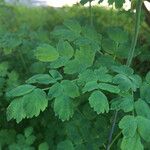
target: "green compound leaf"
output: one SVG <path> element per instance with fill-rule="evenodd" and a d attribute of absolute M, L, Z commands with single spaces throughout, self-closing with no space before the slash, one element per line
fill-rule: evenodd
<path fill-rule="evenodd" d="M 98 87 L 102 90 L 107 91 L 111 93 L 119 93 L 120 92 L 120 88 L 119 90 L 118 86 L 113 85 L 105 83 L 99 83 Z"/>
<path fill-rule="evenodd" d="M 38 147 L 38 150 L 49 150 L 49 146 L 47 142 L 45 142 L 41 143 Z"/>
<path fill-rule="evenodd" d="M 6 93 L 6 96 L 10 98 L 19 97 L 29 93 L 33 91 L 36 87 L 31 85 L 25 84 L 23 85 L 21 85 L 17 87 Z"/>
<path fill-rule="evenodd" d="M 23 107 L 23 101 L 22 97 L 20 98 L 21 97 L 17 98 L 11 102 L 7 109 L 7 120 L 10 121 L 12 119 L 16 119 L 17 124 L 18 123 L 27 116 L 26 115 L 26 114 Z"/>
<path fill-rule="evenodd" d="M 83 5 L 89 2 L 94 1 L 92 0 L 80 0 L 80 3 Z"/>
<path fill-rule="evenodd" d="M 114 60 L 114 58 L 110 55 L 102 55 L 100 56 L 95 60 L 95 64 L 97 67 L 104 66 L 110 69 L 111 69 L 111 67 L 115 65 L 116 66 L 120 65 L 120 63 Z"/>
<path fill-rule="evenodd" d="M 98 69 L 93 70 L 95 71 L 88 69 L 84 71 L 85 72 L 79 74 L 78 79 L 79 77 L 78 81 L 80 84 L 84 84 L 90 82 L 112 82 L 112 78 L 114 78 L 109 74 L 108 73 L 108 69 L 105 67 L 101 67 Z"/>
<path fill-rule="evenodd" d="M 50 87 L 48 94 L 48 95 L 50 98 L 51 99 L 61 96 L 63 92 L 63 89 L 60 83 L 56 82 L 58 83 L 56 83 Z"/>
<path fill-rule="evenodd" d="M 97 78 L 93 71 L 93 70 L 88 69 L 86 70 L 82 73 L 79 73 L 78 78 L 78 83 L 82 85 L 83 85 L 89 82 L 96 82 L 97 80 Z"/>
<path fill-rule="evenodd" d="M 137 133 L 133 136 L 135 137 L 132 137 L 128 138 L 124 137 L 121 144 L 121 150 L 144 150 L 144 148 L 141 142 L 139 135 Z"/>
<path fill-rule="evenodd" d="M 56 60 L 57 58 L 58 60 L 59 55 L 58 51 L 52 46 L 48 44 L 41 44 L 35 51 L 35 57 L 39 60 L 43 62 L 51 62 Z"/>
<path fill-rule="evenodd" d="M 16 119 L 17 123 L 19 123 L 22 119 L 27 118 L 32 118 L 34 116 L 38 116 L 40 112 L 40 111 L 44 111 L 48 104 L 48 100 L 47 100 L 45 92 L 40 89 L 34 89 L 33 91 L 27 94 L 22 97 L 16 98 L 11 102 L 7 109 L 7 118 L 8 120 L 15 119 Z"/>
<path fill-rule="evenodd" d="M 89 67 L 92 66 L 95 56 L 95 52 L 89 47 L 81 47 L 80 50 L 76 50 L 75 57 L 74 59 L 69 61 L 65 66 L 64 68 L 64 72 L 67 74 L 72 74 L 79 73 L 85 70 Z"/>
<path fill-rule="evenodd" d="M 7 75 L 9 66 L 8 62 L 1 62 L 0 65 L 0 77 L 5 77 Z"/>
<path fill-rule="evenodd" d="M 124 137 L 128 138 L 133 137 L 135 136 L 137 128 L 137 124 L 136 120 L 134 116 L 126 115 L 128 116 L 124 116 L 119 123 L 119 128 L 122 129 L 122 134 L 123 132 Z"/>
<path fill-rule="evenodd" d="M 125 0 L 115 0 L 115 7 L 117 8 L 121 8 L 125 2 Z"/>
<path fill-rule="evenodd" d="M 86 83 L 82 90 L 83 92 L 83 93 L 92 91 L 96 89 L 99 89 L 99 85 L 98 85 L 97 81 L 92 81 L 87 83 Z"/>
<path fill-rule="evenodd" d="M 6 145 L 10 145 L 15 142 L 16 135 L 16 131 L 12 129 L 1 129 L 0 132 L 0 143 L 1 145 L 0 146 L 2 147 Z"/>
<path fill-rule="evenodd" d="M 113 82 L 116 84 L 119 84 L 119 88 L 124 91 L 128 91 L 132 86 L 132 83 L 130 79 L 126 76 L 122 74 L 118 74 L 113 78 Z"/>
<path fill-rule="evenodd" d="M 63 76 L 56 70 L 50 70 L 49 72 L 52 78 L 56 81 L 63 79 Z"/>
<path fill-rule="evenodd" d="M 98 81 L 103 82 L 112 82 L 112 78 L 114 78 L 109 74 L 108 73 L 108 69 L 105 67 L 100 67 L 99 69 L 95 69 L 94 72 L 95 76 L 96 76 Z"/>
<path fill-rule="evenodd" d="M 116 9 L 117 8 L 121 8 L 125 2 L 125 0 L 108 0 L 108 2 L 111 6 L 114 2 L 115 4 Z"/>
<path fill-rule="evenodd" d="M 136 113 L 138 116 L 142 116 L 148 119 L 150 119 L 150 107 L 149 106 L 146 102 L 141 99 L 139 99 L 139 100 L 135 102 L 135 107 Z"/>
<path fill-rule="evenodd" d="M 64 95 L 57 97 L 56 96 L 54 103 L 54 111 L 57 116 L 59 116 L 59 118 L 63 121 L 69 120 L 73 115 L 74 114 L 73 103 L 72 99 L 71 99 L 67 96 L 62 96 Z"/>
<path fill-rule="evenodd" d="M 71 42 L 78 38 L 79 36 L 80 38 L 80 34 L 77 33 L 72 31 L 69 29 L 63 26 L 58 26 L 60 27 L 57 27 L 53 30 L 52 35 L 57 38 L 60 39 L 66 40 L 70 42 Z"/>
<path fill-rule="evenodd" d="M 102 40 L 102 46 L 103 50 L 110 54 L 115 54 L 116 52 L 117 45 L 113 40 L 105 38 L 105 39 Z"/>
<path fill-rule="evenodd" d="M 46 93 L 40 89 L 36 89 L 34 90 L 30 93 L 24 96 L 23 99 L 23 106 L 26 113 L 26 117 L 29 118 L 33 118 L 31 117 L 35 116 L 37 117 L 40 113 L 40 111 L 44 111 L 46 108 L 48 104 L 48 101 L 46 97 Z"/>
<path fill-rule="evenodd" d="M 70 140 L 66 140 L 61 142 L 57 145 L 57 150 L 75 150 L 75 149 L 71 141 Z"/>
<path fill-rule="evenodd" d="M 25 129 L 24 132 L 25 137 L 28 138 L 31 134 L 32 136 L 33 130 L 33 128 L 31 127 L 29 127 Z"/>
<path fill-rule="evenodd" d="M 45 72 L 46 68 L 46 64 L 42 62 L 38 62 L 40 61 L 36 62 L 33 62 L 30 67 L 29 69 L 31 73 L 36 74 L 41 74 Z"/>
<path fill-rule="evenodd" d="M 146 83 L 142 83 L 144 84 L 140 87 L 140 97 L 148 103 L 150 103 L 150 85 Z"/>
<path fill-rule="evenodd" d="M 125 43 L 128 39 L 128 37 L 127 33 L 120 28 L 114 27 L 110 28 L 109 28 L 107 32 L 108 35 L 110 39 L 116 42 L 117 43 Z"/>
<path fill-rule="evenodd" d="M 57 116 L 59 116 L 59 117 L 62 121 L 69 120 L 73 115 L 74 111 L 73 106 L 73 102 L 72 98 L 75 98 L 79 96 L 80 95 L 79 90 L 76 84 L 75 83 L 68 80 L 64 80 L 60 83 L 57 83 L 52 86 L 49 91 L 48 95 L 50 98 L 51 99 L 55 98 L 54 101 L 54 111 Z"/>
<path fill-rule="evenodd" d="M 65 66 L 68 62 L 69 61 L 68 58 L 64 57 L 59 57 L 58 59 L 52 62 L 51 61 L 50 67 L 55 69 Z"/>
<path fill-rule="evenodd" d="M 133 97 L 132 96 L 128 96 L 126 97 L 122 97 L 113 99 L 111 102 L 111 109 L 114 110 L 123 110 L 125 112 L 129 112 L 133 110 L 134 108 L 134 104 Z"/>
<path fill-rule="evenodd" d="M 68 74 L 72 74 L 79 73 L 86 69 L 87 68 L 85 64 L 81 64 L 81 63 L 78 59 L 74 59 L 69 61 L 65 64 L 64 71 L 64 73 Z"/>
<path fill-rule="evenodd" d="M 66 20 L 63 24 L 72 31 L 76 33 L 80 33 L 81 31 L 81 27 L 79 23 L 75 20 Z"/>
<path fill-rule="evenodd" d="M 118 71 L 119 75 L 118 73 L 113 79 L 113 81 L 115 84 L 119 84 L 119 88 L 123 91 L 128 91 L 129 89 L 133 89 L 131 90 L 136 91 L 137 88 L 139 88 L 142 82 L 142 81 L 141 77 L 135 74 L 136 75 L 130 74 L 132 75 L 128 75 L 131 73 L 127 72 L 129 73 L 125 72 L 127 73 L 121 71 Z M 122 72 L 122 74 L 120 73 Z"/>
<path fill-rule="evenodd" d="M 61 58 L 62 57 L 69 59 L 74 55 L 74 51 L 73 47 L 69 44 L 69 42 L 61 40 L 58 42 L 57 49 Z"/>
<path fill-rule="evenodd" d="M 102 92 L 97 90 L 98 91 L 94 91 L 89 98 L 89 101 L 90 105 L 94 110 L 95 112 L 96 110 L 97 114 L 104 113 L 105 111 L 108 112 L 109 110 L 109 106 L 107 98 Z"/>
<path fill-rule="evenodd" d="M 150 142 L 150 135 L 149 137 L 150 133 L 150 120 L 141 116 L 137 116 L 136 120 L 137 118 L 138 127 L 138 131 L 140 135 L 145 141 Z"/>
<path fill-rule="evenodd" d="M 31 84 L 38 83 L 39 84 L 43 84 L 47 85 L 51 83 L 55 83 L 56 81 L 48 74 L 39 74 L 35 75 L 30 78 L 26 81 L 26 83 Z"/>
<path fill-rule="evenodd" d="M 133 74 L 134 72 L 135 71 L 131 68 L 125 65 L 121 65 L 123 66 L 112 66 L 111 69 L 115 72 L 119 74 L 121 74 L 129 76 Z"/>
<path fill-rule="evenodd" d="M 72 98 L 78 97 L 80 94 L 79 95 L 79 90 L 76 84 L 68 80 L 63 80 L 61 83 L 61 87 L 62 85 L 64 95 L 66 95 Z"/>
<path fill-rule="evenodd" d="M 146 82 L 150 84 L 150 70 L 146 75 L 145 80 L 146 78 Z"/>
<path fill-rule="evenodd" d="M 129 76 L 129 80 L 130 79 L 132 83 L 132 87 L 131 87 L 133 90 L 134 92 L 138 87 L 139 89 L 142 83 L 142 80 L 140 76 L 136 74 Z"/>

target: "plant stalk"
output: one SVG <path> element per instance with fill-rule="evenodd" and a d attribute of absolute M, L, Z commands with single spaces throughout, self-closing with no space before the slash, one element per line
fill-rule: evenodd
<path fill-rule="evenodd" d="M 142 0 L 137 0 L 136 9 L 136 13 L 135 24 L 134 33 L 130 49 L 128 56 L 128 58 L 126 64 L 127 66 L 131 66 L 134 55 L 135 49 L 137 42 L 139 32 L 140 24 L 141 9 L 142 5 Z M 107 150 L 110 150 L 110 145 L 112 140 L 113 134 L 115 130 L 115 127 L 118 114 L 118 111 L 115 111 L 114 117 L 111 130 L 109 136 Z"/>
<path fill-rule="evenodd" d="M 134 33 L 132 41 L 130 50 L 128 56 L 127 62 L 126 65 L 129 66 L 131 65 L 134 55 L 135 49 L 137 42 L 139 32 L 140 24 L 141 9 L 142 7 L 142 0 L 138 0 L 137 2 L 136 11 L 136 18 L 135 22 L 136 20 L 135 24 Z"/>

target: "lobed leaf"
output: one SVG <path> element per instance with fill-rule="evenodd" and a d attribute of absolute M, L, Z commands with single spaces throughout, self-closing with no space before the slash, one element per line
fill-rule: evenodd
<path fill-rule="evenodd" d="M 118 86 L 113 85 L 105 83 L 99 83 L 98 87 L 102 90 L 107 91 L 111 93 L 119 93 L 120 92 L 120 88 L 119 90 Z"/>
<path fill-rule="evenodd" d="M 11 102 L 7 109 L 7 117 L 8 121 L 12 119 L 16 119 L 17 123 L 19 123 L 22 119 L 27 118 L 33 118 L 31 117 L 35 116 L 37 117 L 40 113 L 40 111 L 44 111 L 46 108 L 48 104 L 48 100 L 47 100 L 45 92 L 40 89 L 34 89 L 33 91 L 25 95 L 22 95 L 22 97 L 16 98 Z"/>
<path fill-rule="evenodd" d="M 35 57 L 39 60 L 43 62 L 51 62 L 56 60 L 57 58 L 58 60 L 59 54 L 56 49 L 52 46 L 48 44 L 41 44 L 38 48 L 37 46 L 37 50 L 36 48 L 34 55 L 35 53 Z"/>
<path fill-rule="evenodd" d="M 137 116 L 136 120 L 137 118 L 138 127 L 138 131 L 140 135 L 145 141 L 150 142 L 150 135 L 149 137 L 150 133 L 150 120 L 141 116 Z"/>
<path fill-rule="evenodd" d="M 135 110 L 137 115 L 140 116 L 144 117 L 148 119 L 150 119 L 150 107 L 149 106 L 144 100 L 140 99 L 139 100 L 135 102 Z"/>
<path fill-rule="evenodd" d="M 133 116 L 127 115 L 123 117 L 119 123 L 119 128 L 122 129 L 122 132 L 125 138 L 130 138 L 135 136 L 136 134 L 137 127 L 137 123 L 135 117 Z"/>
<path fill-rule="evenodd" d="M 6 96 L 10 98 L 19 97 L 29 93 L 33 91 L 36 87 L 28 84 L 23 84 L 25 85 L 21 85 L 15 88 L 10 91 L 9 90 L 6 94 Z"/>
<path fill-rule="evenodd" d="M 144 150 L 144 148 L 141 142 L 140 138 L 138 134 L 134 134 L 136 135 L 133 137 L 128 138 L 124 137 L 121 143 L 121 150 Z"/>
<path fill-rule="evenodd" d="M 38 83 L 39 84 L 43 84 L 47 85 L 51 83 L 55 83 L 56 81 L 48 74 L 39 74 L 35 75 L 30 78 L 26 81 L 26 83 L 31 84 Z"/>
<path fill-rule="evenodd" d="M 94 110 L 95 112 L 96 110 L 97 114 L 104 113 L 105 111 L 108 112 L 109 110 L 109 106 L 107 98 L 102 92 L 97 90 L 98 91 L 94 91 L 89 98 L 89 101 L 90 105 Z"/>
<path fill-rule="evenodd" d="M 57 116 L 59 116 L 59 118 L 63 121 L 69 120 L 73 115 L 74 113 L 74 111 L 72 99 L 71 99 L 67 96 L 62 95 L 60 96 L 55 98 L 54 105 L 54 111 Z"/>
<path fill-rule="evenodd" d="M 134 101 L 132 96 L 128 96 L 126 97 L 122 97 L 116 98 L 111 101 L 111 109 L 114 110 L 123 110 L 125 112 L 129 112 L 133 110 L 134 108 Z"/>

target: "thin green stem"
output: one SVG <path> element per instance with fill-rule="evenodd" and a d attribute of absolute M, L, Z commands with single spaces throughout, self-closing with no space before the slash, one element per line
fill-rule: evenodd
<path fill-rule="evenodd" d="M 122 133 L 121 130 L 115 137 L 112 141 L 109 146 L 109 150 L 112 146 L 116 141 Z"/>
<path fill-rule="evenodd" d="M 113 134 L 115 130 L 116 120 L 117 122 L 118 111 L 115 111 L 114 116 L 114 117 L 111 130 L 109 136 L 107 148 L 107 150 L 110 150 L 110 145 L 112 141 Z"/>
<path fill-rule="evenodd" d="M 49 87 L 42 89 L 44 91 L 49 90 L 51 88 Z"/>
<path fill-rule="evenodd" d="M 137 42 L 138 35 L 140 26 L 140 18 L 141 14 L 142 0 L 139 0 L 137 1 L 136 12 L 135 25 L 133 38 L 132 40 L 131 47 L 129 52 L 128 57 L 126 64 L 128 66 L 130 66 L 132 62 L 135 50 L 135 49 Z M 118 111 L 115 111 L 113 122 L 112 127 L 110 132 L 109 137 L 108 143 L 107 150 L 110 150 L 110 145 L 112 140 L 113 134 L 115 130 L 115 127 L 118 114 Z"/>
<path fill-rule="evenodd" d="M 132 41 L 130 50 L 128 56 L 127 62 L 126 65 L 129 66 L 131 65 L 134 55 L 135 49 L 137 42 L 138 36 L 140 25 L 140 18 L 141 14 L 142 0 L 138 0 L 137 2 L 136 11 L 136 19 L 134 33 Z"/>

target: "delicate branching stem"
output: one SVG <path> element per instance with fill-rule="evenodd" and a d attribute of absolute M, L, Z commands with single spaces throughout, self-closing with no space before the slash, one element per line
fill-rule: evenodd
<path fill-rule="evenodd" d="M 131 45 L 130 52 L 129 50 L 128 58 L 126 64 L 128 66 L 130 66 L 132 62 L 134 55 L 135 49 L 137 42 L 138 35 L 139 31 L 140 23 L 141 10 L 142 4 L 142 0 L 138 0 L 137 2 L 136 11 L 136 15 L 135 24 L 134 33 Z M 118 114 L 118 111 L 116 111 L 114 117 L 111 130 L 109 136 L 107 150 L 110 150 L 110 146 L 112 139 L 113 134 L 115 129 L 116 122 Z"/>
<path fill-rule="evenodd" d="M 112 141 L 109 146 L 109 150 L 112 146 L 116 141 L 122 133 L 123 132 L 119 132 Z"/>
<path fill-rule="evenodd" d="M 112 138 L 115 128 L 115 126 L 118 114 L 118 111 L 115 111 L 114 117 L 111 130 L 109 136 L 107 148 L 107 150 L 110 150 L 110 146 L 111 144 Z"/>
<path fill-rule="evenodd" d="M 141 14 L 142 0 L 138 0 L 137 2 L 136 13 L 136 18 L 134 33 L 132 41 L 130 50 L 128 56 L 127 62 L 126 65 L 129 66 L 131 65 L 133 57 L 134 57 L 134 53 L 137 42 L 138 35 L 140 26 L 140 18 Z"/>
<path fill-rule="evenodd" d="M 51 88 L 49 87 L 42 89 L 44 91 L 49 90 Z"/>

